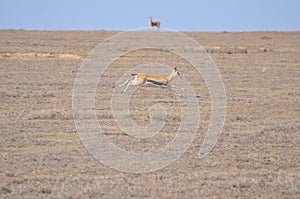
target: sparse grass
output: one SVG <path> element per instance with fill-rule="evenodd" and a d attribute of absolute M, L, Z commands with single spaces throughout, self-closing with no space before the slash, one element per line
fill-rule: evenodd
<path fill-rule="evenodd" d="M 0 45 L 0 104 L 0 129 L 1 135 L 0 148 L 1 175 L 0 198 L 96 198 L 120 198 L 124 197 L 149 198 L 279 198 L 300 198 L 299 189 L 299 110 L 299 54 L 300 50 L 297 44 L 299 33 L 190 33 L 194 38 L 208 48 L 223 77 L 227 96 L 227 113 L 224 129 L 217 144 L 205 159 L 197 159 L 197 154 L 209 124 L 211 110 L 209 94 L 202 77 L 185 61 L 167 52 L 147 49 L 133 52 L 122 56 L 112 64 L 101 79 L 96 95 L 96 111 L 101 127 L 106 131 L 105 135 L 115 144 L 126 150 L 140 153 L 160 150 L 174 138 L 180 119 L 180 108 L 176 101 L 176 97 L 160 89 L 142 88 L 136 92 L 130 105 L 132 118 L 144 124 L 149 120 L 148 107 L 156 103 L 162 103 L 167 109 L 167 127 L 153 138 L 136 140 L 122 132 L 117 126 L 111 113 L 111 93 L 119 77 L 133 66 L 149 63 L 159 63 L 179 66 L 196 91 L 200 106 L 199 130 L 191 147 L 176 161 L 167 167 L 157 171 L 144 174 L 125 173 L 111 169 L 95 159 L 84 147 L 74 125 L 71 107 L 72 86 L 82 59 L 101 41 L 114 33 L 105 31 L 91 32 L 13 31 L 14 35 L 9 31 L 1 31 Z M 194 50 L 186 48 L 185 53 Z"/>
<path fill-rule="evenodd" d="M 38 133 L 35 133 L 35 137 L 39 140 L 42 141 L 46 141 L 54 143 L 73 143 L 77 141 L 77 142 L 79 141 L 78 134 L 76 133 L 57 132 L 56 132 L 42 132 Z"/>
<path fill-rule="evenodd" d="M 24 155 L 34 153 L 49 153 L 64 152 L 71 151 L 79 148 L 79 146 L 69 145 L 61 145 L 59 146 L 55 145 L 51 146 L 45 145 L 37 145 L 33 146 L 29 146 L 18 148 L 12 148 L 8 151 L 13 152 L 19 155 Z"/>
<path fill-rule="evenodd" d="M 8 58 L 13 59 L 32 59 L 43 58 L 60 59 L 82 59 L 82 56 L 73 54 L 61 53 L 57 53 L 39 52 L 26 52 L 22 53 L 0 53 L 0 59 Z"/>
<path fill-rule="evenodd" d="M 66 110 L 57 109 L 53 108 L 55 109 L 44 109 L 32 112 L 28 115 L 28 119 L 31 120 L 68 120 L 73 119 L 72 113 L 70 111 Z"/>

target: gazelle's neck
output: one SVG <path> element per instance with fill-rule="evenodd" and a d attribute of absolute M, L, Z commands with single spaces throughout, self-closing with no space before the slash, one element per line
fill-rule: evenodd
<path fill-rule="evenodd" d="M 172 80 L 176 75 L 176 73 L 177 72 L 173 71 L 166 77 L 168 81 L 168 82 L 172 81 Z"/>

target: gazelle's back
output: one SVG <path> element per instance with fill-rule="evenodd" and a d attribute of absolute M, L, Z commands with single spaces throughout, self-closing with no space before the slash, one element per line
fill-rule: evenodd
<path fill-rule="evenodd" d="M 146 81 L 149 80 L 165 84 L 168 84 L 168 81 L 166 77 L 162 76 L 149 75 L 147 74 L 139 73 L 138 76 L 139 78 L 146 79 Z"/>

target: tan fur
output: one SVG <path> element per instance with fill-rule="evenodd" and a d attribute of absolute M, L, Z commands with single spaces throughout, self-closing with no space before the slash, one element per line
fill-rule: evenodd
<path fill-rule="evenodd" d="M 138 80 L 136 84 L 137 85 L 143 84 L 148 80 L 152 80 L 157 82 L 162 83 L 166 85 L 168 84 L 169 80 L 168 81 L 167 77 L 161 76 L 157 76 L 145 74 L 139 73 L 138 75 L 137 73 L 138 79 Z"/>
<path fill-rule="evenodd" d="M 135 78 L 132 80 L 131 81 L 129 80 L 125 82 L 121 85 L 118 87 L 123 87 L 126 83 L 127 85 L 123 92 L 127 92 L 126 91 L 129 86 L 130 85 L 134 85 L 136 86 L 144 84 L 156 82 L 157 83 L 162 84 L 162 86 L 167 86 L 172 79 L 180 74 L 179 73 L 174 67 L 174 70 L 167 76 L 158 76 L 146 74 L 142 73 L 134 74 Z M 151 82 L 152 81 L 154 82 Z"/>

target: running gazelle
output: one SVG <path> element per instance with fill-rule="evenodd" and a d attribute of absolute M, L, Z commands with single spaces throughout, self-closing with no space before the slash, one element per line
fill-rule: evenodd
<path fill-rule="evenodd" d="M 169 83 L 173 80 L 174 77 L 179 76 L 182 74 L 178 71 L 177 70 L 176 66 L 168 76 L 158 76 L 140 73 L 134 74 L 131 75 L 135 77 L 134 78 L 133 80 L 128 80 L 126 81 L 121 85 L 118 87 L 122 87 L 126 85 L 125 89 L 123 91 L 125 93 L 130 85 L 134 85 L 134 86 L 150 84 L 162 87 L 167 87 Z"/>

